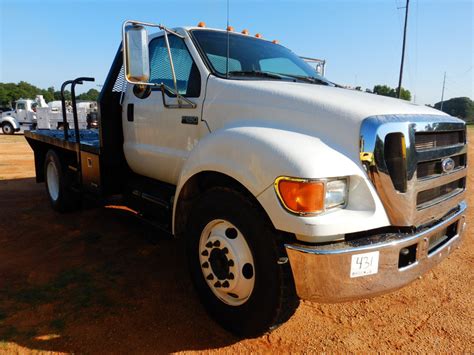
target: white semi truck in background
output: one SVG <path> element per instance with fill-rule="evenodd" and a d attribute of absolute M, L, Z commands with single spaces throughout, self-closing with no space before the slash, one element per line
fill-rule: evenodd
<path fill-rule="evenodd" d="M 94 79 L 85 77 L 65 82 L 71 85 L 74 129 L 29 131 L 24 134 L 34 151 L 37 182 L 44 182 L 51 206 L 60 213 L 80 208 L 82 200 L 92 198 L 103 204 L 121 197 L 121 203 L 169 234 L 184 238 L 191 278 L 205 309 L 225 328 L 239 335 L 253 336 L 274 328 L 292 316 L 300 298 L 320 302 L 340 302 L 378 295 L 403 287 L 428 271 L 444 259 L 460 244 L 465 228 L 467 152 L 465 123 L 440 111 L 395 99 L 337 87 L 299 57 L 281 45 L 243 33 L 207 28 L 203 26 L 171 28 L 128 20 L 123 26 L 123 38 L 99 98 L 99 130 L 81 130 L 78 125 L 74 91 L 77 84 Z M 159 31 L 149 36 L 147 26 Z"/>
<path fill-rule="evenodd" d="M 48 107 L 42 95 L 38 95 L 35 99 L 20 99 L 16 101 L 14 110 L 2 112 L 0 115 L 0 126 L 4 134 L 10 135 L 23 129 L 24 130 L 32 129 L 36 127 L 37 120 L 37 116 L 36 112 L 38 108 Z"/>

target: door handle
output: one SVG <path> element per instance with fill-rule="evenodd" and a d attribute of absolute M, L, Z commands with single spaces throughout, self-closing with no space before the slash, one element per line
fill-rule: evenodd
<path fill-rule="evenodd" d="M 127 119 L 129 122 L 133 122 L 134 120 L 134 105 L 133 103 L 129 103 L 127 106 Z"/>

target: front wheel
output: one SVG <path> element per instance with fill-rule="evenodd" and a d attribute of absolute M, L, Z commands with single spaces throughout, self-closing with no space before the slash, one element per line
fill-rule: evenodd
<path fill-rule="evenodd" d="M 14 133 L 14 128 L 12 124 L 8 122 L 5 122 L 2 126 L 2 132 L 6 135 L 13 135 Z"/>
<path fill-rule="evenodd" d="M 290 268 L 282 242 L 282 237 L 270 224 L 254 202 L 240 193 L 226 188 L 213 188 L 203 194 L 193 207 L 187 227 L 187 252 L 192 280 L 201 300 L 209 314 L 226 329 L 240 336 L 257 336 L 284 322 L 292 315 L 298 304 Z"/>

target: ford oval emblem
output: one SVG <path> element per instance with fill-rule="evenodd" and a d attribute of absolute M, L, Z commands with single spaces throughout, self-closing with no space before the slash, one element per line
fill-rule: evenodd
<path fill-rule="evenodd" d="M 442 160 L 441 164 L 442 170 L 444 173 L 448 173 L 454 170 L 455 166 L 455 163 L 453 159 L 451 158 L 447 158 L 443 160 Z"/>

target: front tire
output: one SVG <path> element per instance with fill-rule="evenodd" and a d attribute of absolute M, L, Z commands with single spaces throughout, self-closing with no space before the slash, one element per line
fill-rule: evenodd
<path fill-rule="evenodd" d="M 8 122 L 5 122 L 2 126 L 2 132 L 6 135 L 13 135 L 14 133 L 14 128 L 12 124 Z"/>
<path fill-rule="evenodd" d="M 65 173 L 59 157 L 54 150 L 49 150 L 46 155 L 44 166 L 44 170 L 46 190 L 52 207 L 55 211 L 63 213 L 71 211 L 78 208 L 79 200 L 75 193 L 71 189 L 71 181 Z"/>
<path fill-rule="evenodd" d="M 241 336 L 257 336 L 275 327 L 288 319 L 294 312 L 298 304 L 293 280 L 283 243 L 282 235 L 276 231 L 255 203 L 241 193 L 225 188 L 214 188 L 205 192 L 193 206 L 187 226 L 186 237 L 188 261 L 192 279 L 198 294 L 208 313 L 227 330 Z"/>

